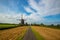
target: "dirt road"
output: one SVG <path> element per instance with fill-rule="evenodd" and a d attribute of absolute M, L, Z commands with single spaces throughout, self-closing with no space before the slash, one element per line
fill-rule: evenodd
<path fill-rule="evenodd" d="M 29 26 L 29 28 L 24 36 L 23 40 L 36 40 L 36 38 L 32 31 L 32 30 Z"/>

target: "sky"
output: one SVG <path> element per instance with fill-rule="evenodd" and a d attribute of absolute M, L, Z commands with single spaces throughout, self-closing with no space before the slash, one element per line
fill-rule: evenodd
<path fill-rule="evenodd" d="M 23 19 L 24 17 L 25 22 L 30 23 L 36 23 L 41 24 L 39 23 L 50 24 L 60 24 L 60 0 L 0 0 L 0 23 L 20 23 L 20 20 L 18 19 L 21 19 L 21 14 L 23 14 Z"/>

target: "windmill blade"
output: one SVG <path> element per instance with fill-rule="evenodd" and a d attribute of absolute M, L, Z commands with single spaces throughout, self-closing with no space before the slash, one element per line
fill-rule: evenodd
<path fill-rule="evenodd" d="M 10 19 L 15 19 L 13 18 L 7 18 Z"/>
<path fill-rule="evenodd" d="M 25 21 L 26 21 L 26 19 L 22 19 Z M 20 20 L 21 20 L 21 19 L 20 18 Z"/>
<path fill-rule="evenodd" d="M 20 21 L 22 20 L 20 19 L 16 19 Z"/>

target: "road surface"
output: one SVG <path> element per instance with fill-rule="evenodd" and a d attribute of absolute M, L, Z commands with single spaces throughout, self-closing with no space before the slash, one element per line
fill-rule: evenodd
<path fill-rule="evenodd" d="M 23 40 L 36 40 L 36 38 L 32 31 L 32 30 L 29 26 L 29 28 L 23 38 Z"/>

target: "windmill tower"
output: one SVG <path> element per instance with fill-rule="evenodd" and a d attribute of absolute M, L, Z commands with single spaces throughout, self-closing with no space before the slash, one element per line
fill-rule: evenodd
<path fill-rule="evenodd" d="M 21 25 L 25 25 L 24 24 L 23 14 L 21 14 Z"/>

